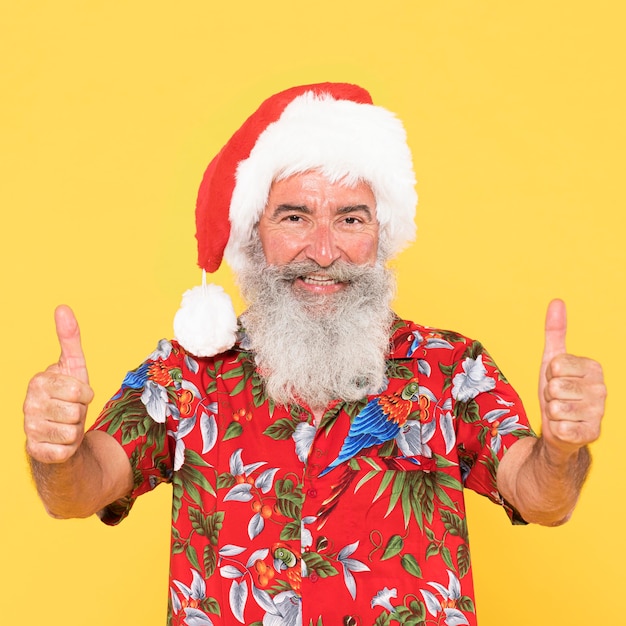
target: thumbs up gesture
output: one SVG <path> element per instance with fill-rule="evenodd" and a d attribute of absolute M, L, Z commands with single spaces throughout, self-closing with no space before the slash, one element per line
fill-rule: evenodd
<path fill-rule="evenodd" d="M 553 453 L 560 453 L 565 457 L 598 438 L 603 414 L 606 394 L 602 369 L 599 363 L 587 358 L 575 356 L 567 353 L 565 341 L 567 325 L 565 304 L 560 300 L 554 300 L 549 305 L 546 317 L 545 332 L 545 346 L 542 361 L 539 385 L 539 398 L 542 417 L 542 437 Z"/>
<path fill-rule="evenodd" d="M 30 381 L 24 405 L 24 426 L 27 438 L 26 448 L 29 455 L 36 461 L 47 464 L 56 464 L 65 462 L 73 456 L 83 440 L 87 407 L 94 395 L 89 383 L 85 360 L 81 345 L 79 326 L 71 309 L 66 306 L 59 306 L 55 312 L 56 331 L 61 350 L 59 361 L 48 367 L 46 371 L 38 374 Z"/>

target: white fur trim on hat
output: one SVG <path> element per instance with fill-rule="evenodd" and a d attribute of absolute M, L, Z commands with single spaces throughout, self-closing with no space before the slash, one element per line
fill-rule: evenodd
<path fill-rule="evenodd" d="M 414 218 L 417 198 L 411 152 L 407 144 L 404 127 L 394 114 L 382 107 L 345 100 L 336 100 L 330 95 L 317 96 L 311 91 L 297 97 L 286 106 L 280 118 L 261 133 L 248 158 L 239 163 L 236 174 L 236 183 L 230 206 L 231 233 L 224 257 L 236 272 L 242 268 L 245 258 L 242 248 L 247 244 L 266 204 L 272 181 L 314 169 L 322 171 L 332 182 L 345 178 L 349 184 L 360 180 L 367 182 L 371 187 L 376 199 L 376 215 L 381 228 L 381 237 L 390 256 L 397 254 L 416 236 Z"/>

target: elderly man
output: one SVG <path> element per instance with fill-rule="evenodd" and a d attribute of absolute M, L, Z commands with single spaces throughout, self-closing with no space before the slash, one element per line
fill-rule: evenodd
<path fill-rule="evenodd" d="M 402 125 L 391 113 L 373 105 L 367 92 L 351 84 L 322 84 L 294 88 L 271 97 L 253 114 L 209 165 L 200 189 L 197 208 L 199 265 L 213 272 L 227 256 L 249 305 L 237 325 L 223 316 L 223 295 L 206 285 L 186 294 L 175 324 L 176 341 L 162 340 L 144 363 L 128 374 L 87 435 L 83 429 L 92 394 L 75 318 L 66 306 L 56 310 L 56 326 L 61 348 L 60 361 L 32 379 L 25 403 L 27 446 L 40 495 L 51 516 L 82 517 L 96 513 L 110 525 L 124 519 L 138 496 L 165 481 L 173 486 L 172 543 L 168 624 L 358 625 L 445 623 L 449 625 L 476 624 L 463 488 L 467 486 L 503 506 L 512 521 L 557 525 L 569 519 L 590 463 L 586 445 L 598 437 L 605 393 L 600 365 L 565 353 L 565 306 L 558 300 L 549 305 L 540 388 L 542 436 L 533 434 L 520 400 L 482 345 L 454 332 L 432 329 L 396 317 L 390 307 L 395 282 L 385 263 L 413 238 L 415 198 L 412 162 Z"/>

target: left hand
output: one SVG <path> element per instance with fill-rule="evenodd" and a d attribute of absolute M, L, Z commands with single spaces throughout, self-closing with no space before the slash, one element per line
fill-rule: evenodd
<path fill-rule="evenodd" d="M 604 413 L 606 390 L 602 368 L 599 363 L 593 360 L 568 354 L 566 350 L 565 340 L 567 323 L 565 304 L 560 300 L 553 300 L 548 307 L 545 326 L 545 346 L 542 361 L 539 385 L 539 398 L 542 417 L 542 436 L 551 453 L 565 458 L 573 454 L 580 448 L 594 441 L 599 437 L 601 421 Z"/>

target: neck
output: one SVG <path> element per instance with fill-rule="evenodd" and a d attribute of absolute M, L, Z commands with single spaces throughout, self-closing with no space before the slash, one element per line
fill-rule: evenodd
<path fill-rule="evenodd" d="M 315 408 L 317 409 L 311 409 L 312 415 L 313 413 L 314 423 L 315 427 L 318 428 L 320 424 L 322 418 L 325 411 L 325 409 Z"/>

